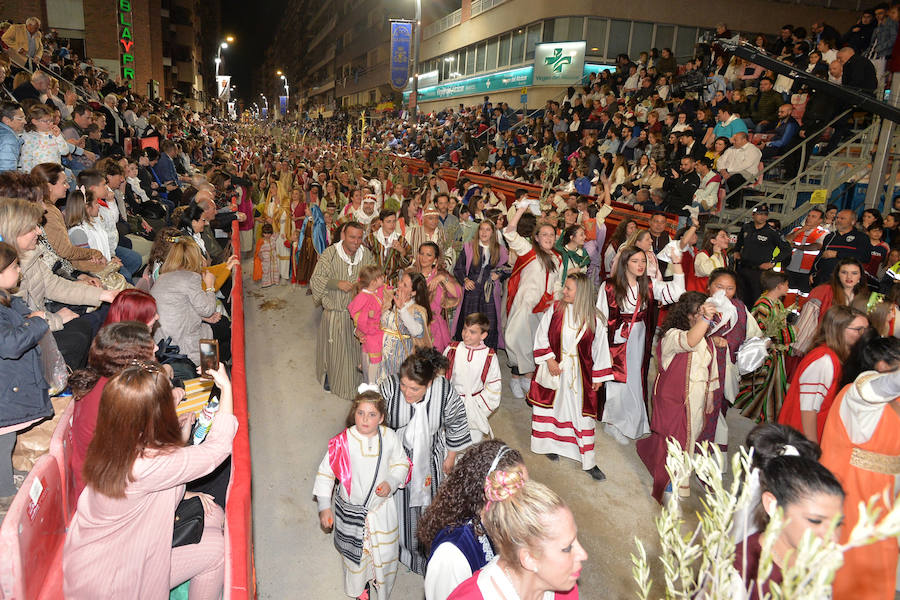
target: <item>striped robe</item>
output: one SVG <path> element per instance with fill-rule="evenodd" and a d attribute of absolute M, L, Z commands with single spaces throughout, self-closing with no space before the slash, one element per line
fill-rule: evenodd
<path fill-rule="evenodd" d="M 444 478 L 442 466 L 448 451 L 461 451 L 471 444 L 471 440 L 465 407 L 462 400 L 446 378 L 440 375 L 429 386 L 421 402 L 427 402 L 429 427 L 433 436 L 431 458 L 429 469 L 432 483 L 430 487 L 432 500 Z M 394 495 L 400 524 L 400 561 L 414 572 L 424 576 L 427 558 L 424 554 L 417 538 L 417 523 L 426 507 L 409 507 L 410 495 L 406 488 L 402 488 Z M 381 383 L 381 393 L 385 400 L 387 413 L 385 425 L 396 430 L 402 441 L 407 427 L 414 414 L 413 406 L 406 401 L 400 389 L 398 376 L 394 375 Z M 414 449 L 406 447 L 404 442 L 404 449 L 411 461 Z"/>
<path fill-rule="evenodd" d="M 333 394 L 348 400 L 355 398 L 360 380 L 360 343 L 354 335 L 354 325 L 347 307 L 354 296 L 339 289 L 337 283 L 342 280 L 357 281 L 362 266 L 374 264 L 374 259 L 370 251 L 362 246 L 363 254 L 362 259 L 348 271 L 348 265 L 337 252 L 336 244 L 325 249 L 319 257 L 310 281 L 310 286 L 315 301 L 321 304 L 324 310 L 317 337 L 316 376 L 319 383 L 324 383 L 326 375 Z"/>

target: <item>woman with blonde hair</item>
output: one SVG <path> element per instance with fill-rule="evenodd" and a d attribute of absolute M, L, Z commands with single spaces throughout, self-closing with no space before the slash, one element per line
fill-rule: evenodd
<path fill-rule="evenodd" d="M 67 280 L 55 275 L 41 258 L 41 252 L 36 251 L 41 221 L 44 210 L 43 205 L 18 198 L 1 198 L 0 203 L 0 237 L 17 250 L 22 277 L 17 295 L 25 300 L 31 310 L 46 312 L 46 318 L 60 351 L 66 362 L 73 370 L 85 366 L 89 344 L 95 331 L 93 321 L 87 316 L 80 316 L 70 308 L 64 307 L 54 312 L 47 312 L 46 304 L 48 300 L 72 306 L 99 306 L 104 302 L 113 302 L 118 292 Z"/>
<path fill-rule="evenodd" d="M 573 273 L 568 275 L 562 288 L 561 299 L 542 315 L 534 340 L 534 357 L 538 367 L 527 396 L 528 403 L 533 407 L 531 450 L 555 461 L 560 455 L 577 461 L 595 480 L 602 481 L 606 477 L 596 464 L 594 448 L 594 436 L 598 410 L 597 390 L 605 382 L 613 379 L 605 321 L 595 306 L 596 289 L 585 273 Z"/>
<path fill-rule="evenodd" d="M 159 276 L 151 289 L 151 295 L 156 299 L 159 316 L 159 328 L 156 335 L 156 339 L 172 338 L 172 343 L 196 365 L 200 364 L 199 339 L 216 338 L 219 342 L 220 360 L 227 361 L 230 356 L 230 325 L 228 319 L 216 310 L 215 275 L 209 271 L 203 271 L 204 261 L 200 248 L 189 236 L 180 236 L 172 241 L 167 255 L 159 271 Z"/>
<path fill-rule="evenodd" d="M 577 529 L 572 512 L 560 496 L 543 484 L 528 479 L 525 466 L 516 466 L 503 470 L 496 470 L 489 474 L 483 489 L 487 500 L 482 515 L 482 523 L 498 555 L 482 569 L 465 581 L 449 596 L 449 600 L 497 600 L 517 598 L 534 599 L 577 600 L 579 596 L 577 581 L 587 554 L 577 538 Z"/>

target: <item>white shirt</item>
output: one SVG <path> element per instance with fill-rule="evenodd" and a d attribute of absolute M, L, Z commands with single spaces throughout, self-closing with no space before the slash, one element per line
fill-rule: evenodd
<path fill-rule="evenodd" d="M 755 181 L 758 174 L 758 166 L 761 161 L 762 157 L 760 149 L 751 143 L 747 142 L 740 148 L 733 146 L 725 151 L 719 158 L 717 163 L 718 171 L 727 170 L 729 174 L 742 174 L 747 181 Z"/>

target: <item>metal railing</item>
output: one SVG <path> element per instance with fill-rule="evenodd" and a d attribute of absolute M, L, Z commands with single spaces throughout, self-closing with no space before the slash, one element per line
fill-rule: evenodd
<path fill-rule="evenodd" d="M 810 144 L 818 141 L 822 134 L 840 120 L 849 116 L 853 109 L 848 109 L 835 117 L 819 130 L 813 134 L 808 136 L 800 143 L 768 165 L 751 180 L 746 181 L 745 183 L 731 191 L 725 196 L 724 201 L 726 202 L 731 198 L 756 185 L 756 182 L 765 180 L 766 174 L 769 173 L 784 162 L 787 158 L 800 151 L 800 165 L 806 165 L 807 149 Z"/>
<path fill-rule="evenodd" d="M 422 29 L 422 39 L 424 40 L 434 36 L 460 24 L 461 20 L 462 10 L 458 9 Z"/>
<path fill-rule="evenodd" d="M 472 0 L 471 5 L 471 17 L 474 17 L 495 7 L 505 2 L 507 0 Z"/>
<path fill-rule="evenodd" d="M 794 214 L 799 212 L 802 207 L 786 206 L 788 199 L 796 201 L 799 186 L 804 184 L 804 180 L 809 181 L 812 170 L 818 170 L 821 165 L 814 165 L 805 169 L 801 168 L 795 176 L 766 193 L 763 197 L 766 201 L 777 202 L 783 206 L 781 212 L 792 215 L 782 221 L 785 226 L 795 220 Z M 837 179 L 846 178 L 844 173 L 829 172 L 829 160 L 847 150 L 853 145 L 863 141 L 871 134 L 873 125 L 857 132 L 826 157 L 822 157 L 822 164 L 825 168 L 825 172 L 829 177 L 829 185 Z M 766 173 L 779 164 L 792 153 L 799 150 L 801 154 L 801 165 L 805 164 L 806 152 L 806 146 L 810 143 L 816 142 L 822 133 L 841 118 L 847 115 L 852 109 L 847 110 L 802 143 L 765 168 L 762 173 L 764 178 Z M 735 225 L 745 221 L 751 217 L 753 207 L 744 207 L 735 214 L 731 213 L 727 225 Z M 740 191 L 745 190 L 755 184 L 755 180 L 746 183 L 730 193 L 725 197 L 726 201 Z M 818 187 L 829 187 L 820 180 Z M 777 196 L 783 200 L 774 200 Z"/>

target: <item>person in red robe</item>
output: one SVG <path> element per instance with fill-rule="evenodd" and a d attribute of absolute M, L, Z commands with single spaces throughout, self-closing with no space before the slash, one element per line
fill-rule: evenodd
<path fill-rule="evenodd" d="M 661 331 L 657 354 L 659 365 L 652 400 L 651 435 L 637 442 L 636 447 L 639 456 L 653 477 L 652 495 L 660 503 L 670 477 L 666 471 L 667 445 L 669 437 L 677 440 L 683 449 L 691 453 L 705 421 L 705 415 L 713 411 L 713 392 L 718 386 L 718 371 L 715 359 L 716 349 L 713 343 L 706 335 L 716 313 L 715 306 L 707 302 L 707 296 L 699 292 L 686 292 L 669 310 Z M 689 495 L 689 488 L 678 492 L 683 496 Z"/>

